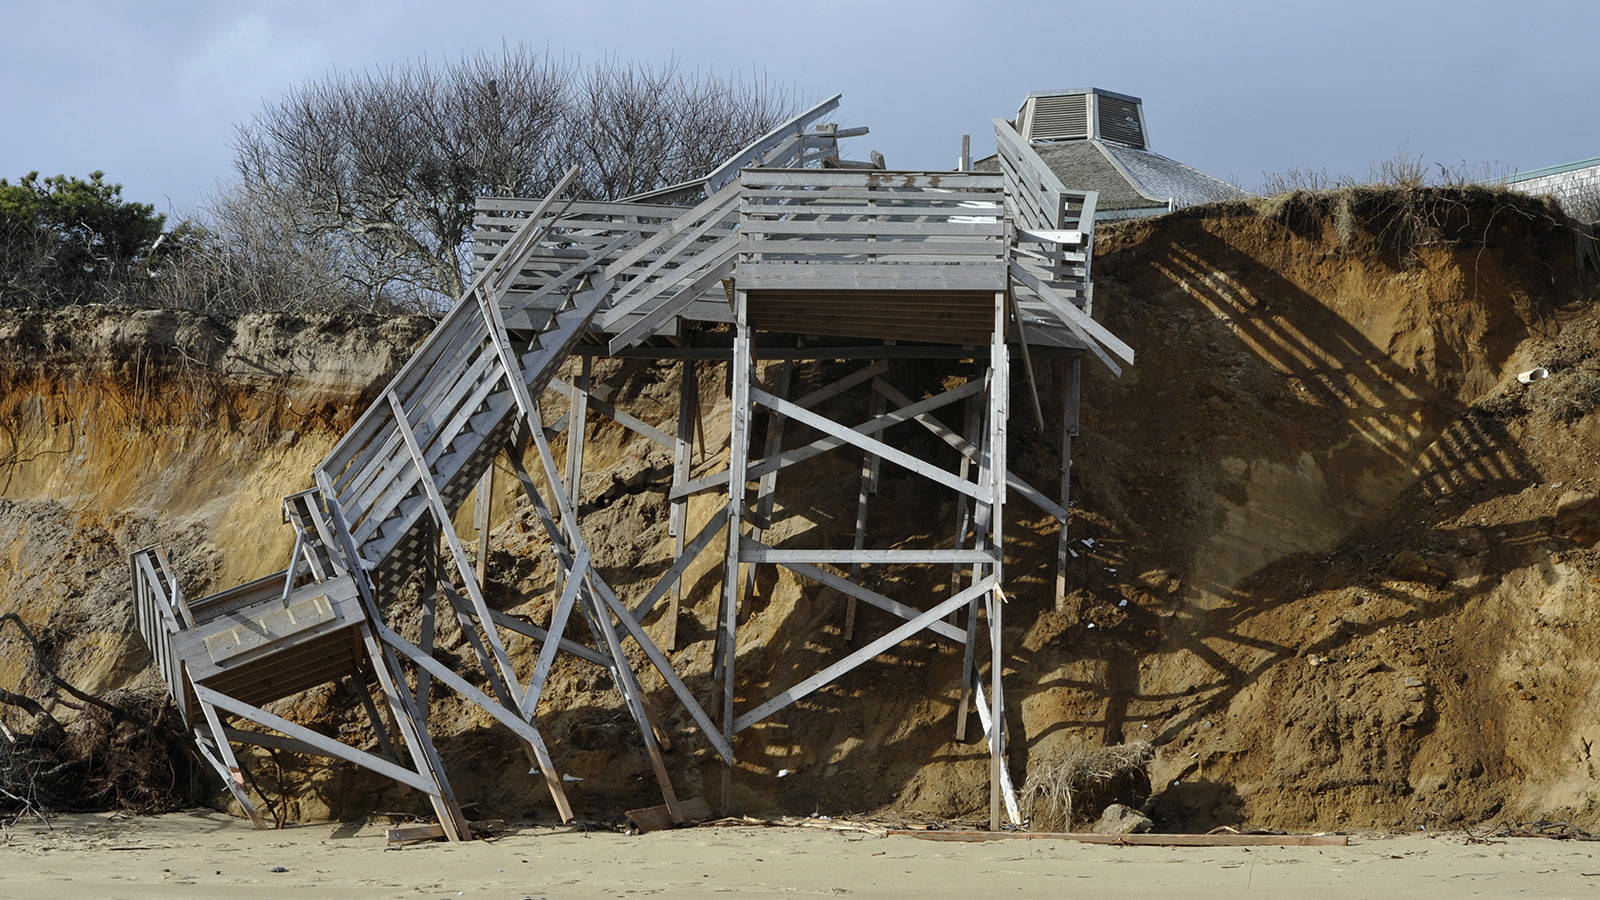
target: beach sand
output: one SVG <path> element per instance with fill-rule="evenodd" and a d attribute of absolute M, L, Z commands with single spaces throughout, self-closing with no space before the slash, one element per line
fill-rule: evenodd
<path fill-rule="evenodd" d="M 200 811 L 147 818 L 82 815 L 53 818 L 53 831 L 35 823 L 12 826 L 0 847 L 0 892 L 9 897 L 456 897 L 763 896 L 767 895 L 965 897 L 984 895 L 1146 897 L 1161 891 L 1184 897 L 1299 896 L 1586 897 L 1600 893 L 1600 844 L 1540 839 L 1510 839 L 1474 844 L 1461 835 L 1352 836 L 1348 847 L 1169 848 L 1108 846 L 1041 840 L 956 843 L 797 828 L 715 827 L 629 835 L 538 827 L 513 828 L 501 838 L 464 844 L 428 843 L 389 847 L 381 824 L 309 825 L 262 833 L 216 812 Z"/>

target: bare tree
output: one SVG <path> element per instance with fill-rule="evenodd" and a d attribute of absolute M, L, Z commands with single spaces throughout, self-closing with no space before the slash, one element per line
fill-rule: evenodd
<path fill-rule="evenodd" d="M 355 75 L 334 75 L 299 88 L 239 128 L 235 145 L 242 198 L 289 217 L 288 226 L 337 257 L 347 280 L 371 296 L 425 301 L 461 292 L 469 264 L 461 246 L 470 233 L 476 195 L 541 195 L 573 163 L 583 167 L 579 186 L 588 196 L 611 199 L 665 186 L 701 173 L 792 113 L 790 93 L 754 76 L 747 79 L 683 73 L 674 62 L 655 66 L 609 60 L 586 66 L 518 45 L 493 56 L 480 54 L 440 68 L 423 61 Z"/>

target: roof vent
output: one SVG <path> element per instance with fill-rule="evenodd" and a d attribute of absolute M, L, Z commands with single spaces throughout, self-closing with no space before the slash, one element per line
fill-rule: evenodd
<path fill-rule="evenodd" d="M 1034 142 L 1077 140 L 1096 138 L 1138 149 L 1147 149 L 1141 99 L 1092 87 L 1084 90 L 1032 92 L 1018 111 L 1017 129 L 1025 139 Z"/>

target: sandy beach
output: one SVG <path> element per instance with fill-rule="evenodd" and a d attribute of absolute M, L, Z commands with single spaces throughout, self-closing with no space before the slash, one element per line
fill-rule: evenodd
<path fill-rule="evenodd" d="M 512 828 L 503 838 L 457 845 L 434 843 L 389 847 L 381 824 L 311 825 L 261 833 L 216 812 L 200 811 L 140 819 L 85 815 L 53 819 L 53 831 L 37 824 L 13 826 L 0 848 L 5 895 L 15 897 L 378 897 L 411 896 L 564 897 L 766 895 L 970 897 L 977 895 L 1145 897 L 1162 890 L 1188 897 L 1280 896 L 1355 897 L 1579 897 L 1600 892 L 1600 845 L 1540 839 L 1510 839 L 1474 844 L 1461 835 L 1352 836 L 1348 847 L 1167 848 L 1088 845 L 1062 841 L 953 843 L 794 828 L 704 827 L 637 836 L 537 827 Z"/>

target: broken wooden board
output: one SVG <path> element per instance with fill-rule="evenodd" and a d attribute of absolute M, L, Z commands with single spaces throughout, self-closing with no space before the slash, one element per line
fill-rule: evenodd
<path fill-rule="evenodd" d="M 445 835 L 441 825 L 434 823 L 397 826 L 386 829 L 386 842 L 392 844 L 445 839 Z M 469 823 L 474 837 L 483 837 L 506 829 L 506 820 L 498 819 L 473 821 Z"/>
<path fill-rule="evenodd" d="M 666 806 L 662 805 L 626 811 L 626 816 L 638 829 L 640 833 L 663 830 L 685 824 L 709 819 L 713 814 L 709 804 L 703 797 L 696 797 L 678 803 L 684 818 L 675 820 Z"/>
<path fill-rule="evenodd" d="M 1184 846 L 1207 847 L 1238 846 L 1348 846 L 1348 836 L 1331 834 L 1293 835 L 1241 834 L 1145 834 L 1110 835 L 1087 833 L 1072 833 L 890 829 L 887 834 L 913 837 L 926 840 L 971 842 L 1020 839 L 1064 840 L 1088 843 L 1130 846 Z"/>

